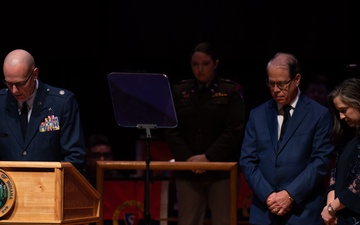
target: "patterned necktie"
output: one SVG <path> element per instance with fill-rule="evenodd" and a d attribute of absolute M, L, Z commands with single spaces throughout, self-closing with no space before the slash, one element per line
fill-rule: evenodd
<path fill-rule="evenodd" d="M 291 116 L 290 114 L 291 106 L 289 105 L 284 105 L 282 108 L 284 112 L 284 117 L 283 122 L 281 128 L 280 136 L 279 141 L 281 141 L 285 132 L 285 131 L 287 127 L 288 120 Z"/>
<path fill-rule="evenodd" d="M 27 129 L 28 125 L 28 105 L 26 101 L 25 101 L 22 106 L 21 111 L 20 118 L 20 122 L 21 128 L 23 139 L 25 139 Z"/>

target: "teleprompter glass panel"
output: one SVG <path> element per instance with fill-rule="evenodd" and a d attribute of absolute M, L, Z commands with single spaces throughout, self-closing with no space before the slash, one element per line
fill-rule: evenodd
<path fill-rule="evenodd" d="M 113 72 L 108 75 L 108 80 L 116 121 L 119 126 L 126 127 L 139 127 L 139 125 L 154 125 L 159 128 L 172 128 L 177 126 L 177 118 L 175 110 L 169 81 L 167 76 L 163 74 L 149 73 L 127 73 Z"/>

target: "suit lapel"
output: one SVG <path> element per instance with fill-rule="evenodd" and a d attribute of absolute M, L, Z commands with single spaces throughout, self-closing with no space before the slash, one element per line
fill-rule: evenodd
<path fill-rule="evenodd" d="M 303 94 L 300 94 L 296 107 L 292 116 L 287 125 L 287 129 L 282 141 L 279 144 L 279 152 L 281 151 L 289 140 L 294 134 L 297 129 L 300 125 L 308 113 L 310 109 L 310 108 L 306 106 L 310 103 L 303 97 Z"/>
<path fill-rule="evenodd" d="M 39 81 L 39 87 L 37 91 L 32 110 L 29 125 L 26 136 L 25 143 L 23 139 L 20 126 L 18 108 L 16 99 L 13 96 L 9 91 L 7 95 L 6 106 L 6 112 L 5 116 L 9 129 L 20 146 L 23 150 L 35 135 L 37 132 L 41 123 L 45 117 L 45 111 L 46 107 L 44 103 L 46 96 L 46 90 L 44 86 Z"/>
<path fill-rule="evenodd" d="M 35 136 L 39 129 L 40 123 L 44 120 L 46 111 L 44 111 L 46 108 L 45 104 L 46 93 L 45 88 L 41 85 L 39 83 L 39 87 L 38 89 L 35 97 L 31 114 L 31 120 L 30 118 L 29 126 L 27 132 L 25 143 L 29 143 L 31 139 Z"/>
<path fill-rule="evenodd" d="M 7 113 L 5 115 L 6 119 L 5 119 L 10 130 L 16 140 L 22 148 L 24 144 L 22 135 L 21 130 L 20 124 L 18 107 L 16 99 L 13 96 L 9 90 L 8 89 L 6 104 L 6 111 Z"/>
<path fill-rule="evenodd" d="M 269 132 L 271 136 L 271 139 L 274 150 L 276 152 L 278 147 L 277 146 L 278 134 L 277 111 L 277 105 L 275 101 L 270 101 L 269 103 L 269 107 L 265 108 L 266 112 L 265 111 L 268 126 Z"/>

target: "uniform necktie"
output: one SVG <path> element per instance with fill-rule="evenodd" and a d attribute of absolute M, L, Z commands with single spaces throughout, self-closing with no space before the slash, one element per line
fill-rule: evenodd
<path fill-rule="evenodd" d="M 285 131 L 287 127 L 288 120 L 291 116 L 290 114 L 291 106 L 289 105 L 284 105 L 282 108 L 284 112 L 284 116 L 283 121 L 281 128 L 280 136 L 279 141 L 281 141 L 285 132 Z"/>
<path fill-rule="evenodd" d="M 199 90 L 199 101 L 201 102 L 205 101 L 207 97 L 206 98 L 207 94 L 207 88 L 206 86 L 202 86 Z"/>
<path fill-rule="evenodd" d="M 23 139 L 25 139 L 25 137 L 28 125 L 28 105 L 26 101 L 25 101 L 22 106 L 21 111 L 20 118 L 20 122 L 21 128 Z"/>

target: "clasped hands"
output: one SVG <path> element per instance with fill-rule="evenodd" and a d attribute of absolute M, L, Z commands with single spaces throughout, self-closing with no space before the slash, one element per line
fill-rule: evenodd
<path fill-rule="evenodd" d="M 292 199 L 286 190 L 283 190 L 279 192 L 274 192 L 270 194 L 266 200 L 266 203 L 268 207 L 269 211 L 275 214 L 280 216 L 285 214 L 291 210 L 292 203 Z"/>
<path fill-rule="evenodd" d="M 187 161 L 188 162 L 208 162 L 210 161 L 206 158 L 205 154 L 198 154 L 200 155 L 195 155 L 188 158 Z M 201 174 L 205 172 L 207 170 L 201 170 L 197 169 L 199 170 L 193 170 L 191 171 L 197 174 Z"/>

